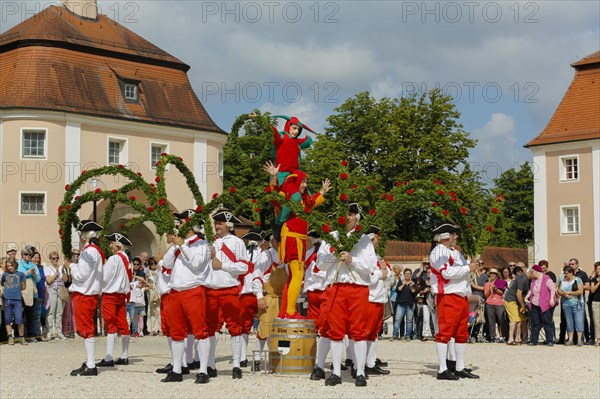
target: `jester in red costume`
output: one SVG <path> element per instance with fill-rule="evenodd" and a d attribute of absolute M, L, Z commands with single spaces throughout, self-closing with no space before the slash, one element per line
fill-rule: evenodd
<path fill-rule="evenodd" d="M 301 149 L 306 149 L 312 146 L 313 140 L 308 134 L 304 137 L 300 138 L 303 128 L 313 133 L 316 133 L 307 126 L 301 123 L 298 118 L 294 116 L 277 115 L 273 117 L 287 119 L 283 131 L 278 131 L 276 127 L 272 126 L 273 132 L 273 158 L 276 165 L 280 165 L 278 176 L 278 184 L 282 186 L 287 176 L 299 169 L 299 165 L 301 156 Z"/>
<path fill-rule="evenodd" d="M 280 261 L 288 264 L 290 272 L 282 296 L 282 306 L 279 318 L 303 318 L 296 311 L 296 301 L 301 291 L 304 272 L 304 262 L 306 250 L 306 238 L 308 231 L 308 222 L 295 214 L 286 206 L 281 207 L 277 203 L 276 210 L 276 225 L 281 227 L 281 237 L 278 250 Z M 324 194 L 330 189 L 330 183 L 328 179 L 324 180 L 322 187 L 318 193 L 311 195 L 307 187 L 308 174 L 296 169 L 292 174 L 288 175 L 281 186 L 279 191 L 288 200 L 300 203 L 307 210 L 324 203 Z M 278 168 L 272 168 L 271 173 L 274 182 L 277 176 Z"/>

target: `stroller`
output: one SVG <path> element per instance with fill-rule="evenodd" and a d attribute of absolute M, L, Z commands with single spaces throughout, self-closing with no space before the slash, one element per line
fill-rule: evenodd
<path fill-rule="evenodd" d="M 483 327 L 485 323 L 484 303 L 478 300 L 474 308 L 469 314 L 468 322 L 469 338 L 468 342 L 471 343 L 479 342 L 481 343 L 486 341 L 485 336 L 484 328 Z M 470 301 L 470 305 L 474 303 Z"/>

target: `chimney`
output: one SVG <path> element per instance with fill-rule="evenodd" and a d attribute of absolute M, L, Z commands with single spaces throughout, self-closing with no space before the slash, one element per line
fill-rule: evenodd
<path fill-rule="evenodd" d="M 96 0 L 61 0 L 63 6 L 71 12 L 76 15 L 82 17 L 96 20 L 98 17 L 98 8 Z"/>

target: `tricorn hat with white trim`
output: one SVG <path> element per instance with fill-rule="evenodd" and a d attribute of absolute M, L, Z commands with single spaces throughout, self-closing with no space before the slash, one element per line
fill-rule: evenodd
<path fill-rule="evenodd" d="M 119 233 L 114 232 L 116 233 L 109 234 L 104 236 L 107 240 L 117 242 L 126 246 L 131 246 L 133 245 L 131 241 L 126 235 Z"/>

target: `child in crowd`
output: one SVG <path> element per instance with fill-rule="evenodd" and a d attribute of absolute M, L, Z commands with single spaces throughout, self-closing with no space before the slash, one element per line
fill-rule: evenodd
<path fill-rule="evenodd" d="M 144 325 L 144 317 L 146 314 L 146 310 L 145 291 L 149 290 L 149 285 L 145 280 L 141 278 L 136 276 L 136 280 L 132 284 L 133 291 L 131 295 L 131 299 L 135 302 L 134 309 L 134 317 L 137 321 L 138 331 L 133 335 L 143 337 Z"/>
<path fill-rule="evenodd" d="M 14 339 L 12 327 L 13 320 L 17 324 L 21 345 L 28 345 L 24 338 L 23 304 L 21 291 L 25 289 L 25 275 L 21 272 L 17 272 L 17 262 L 13 259 L 6 260 L 6 267 L 7 271 L 3 273 L 0 280 L 0 284 L 3 288 L 3 294 L 5 310 L 5 323 L 8 336 L 8 343 L 14 346 Z"/>

